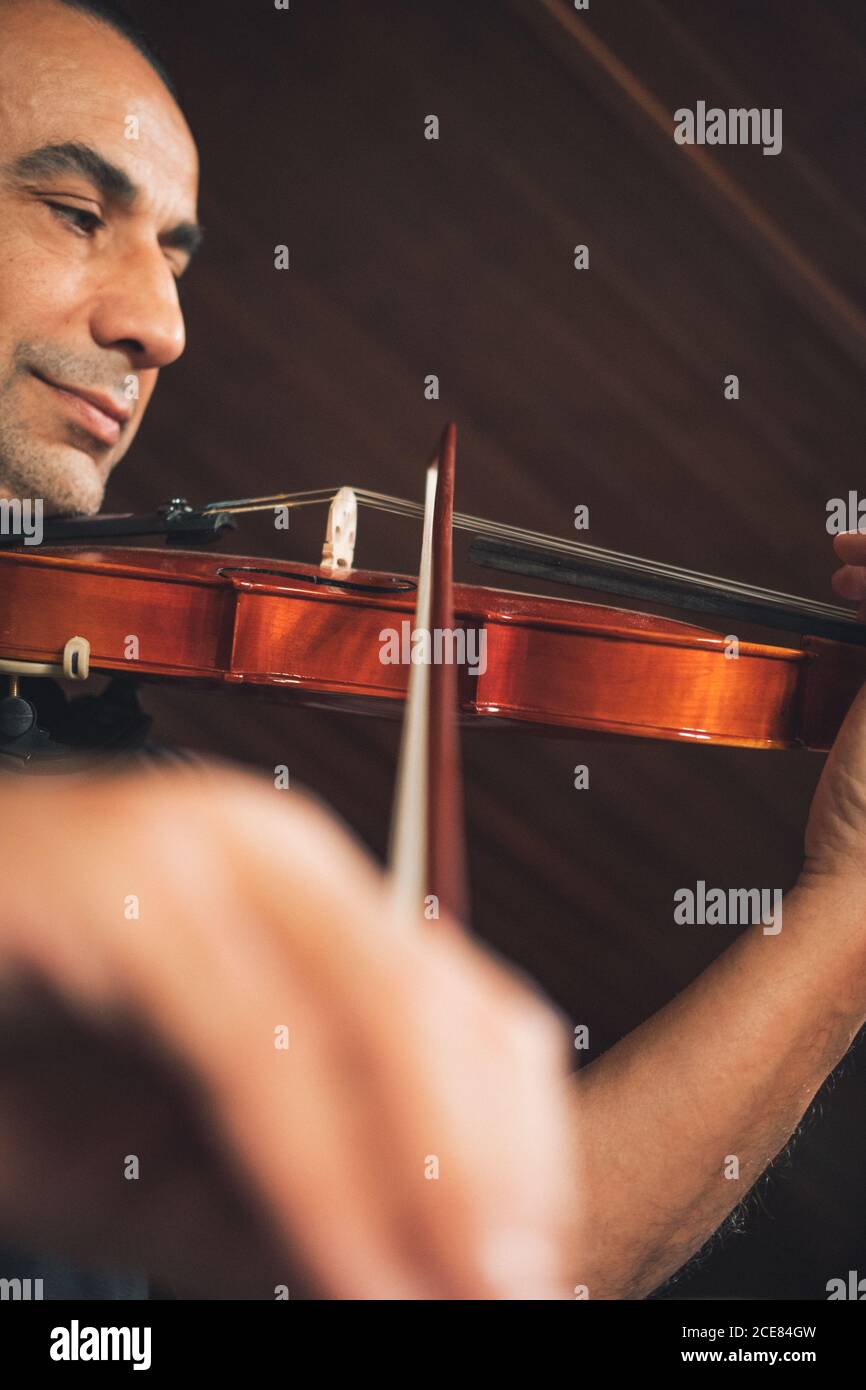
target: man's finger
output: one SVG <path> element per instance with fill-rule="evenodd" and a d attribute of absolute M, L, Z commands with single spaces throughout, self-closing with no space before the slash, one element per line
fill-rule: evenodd
<path fill-rule="evenodd" d="M 866 596 L 866 569 L 861 565 L 846 564 L 832 575 L 832 586 L 837 595 L 849 601 L 862 602 Z"/>
<path fill-rule="evenodd" d="M 834 537 L 833 544 L 835 552 L 839 558 L 847 564 L 862 566 L 866 565 L 866 534 L 855 531 L 851 532 L 844 532 Z"/>

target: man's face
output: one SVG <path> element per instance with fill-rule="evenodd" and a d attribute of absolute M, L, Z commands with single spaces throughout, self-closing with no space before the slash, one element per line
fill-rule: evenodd
<path fill-rule="evenodd" d="M 185 339 L 177 285 L 196 243 L 197 156 L 192 138 L 176 103 L 141 54 L 115 31 L 51 0 L 0 0 L 0 497 L 43 498 L 46 512 L 95 512 L 100 508 L 107 478 L 134 438 L 161 369 L 181 355 Z"/>

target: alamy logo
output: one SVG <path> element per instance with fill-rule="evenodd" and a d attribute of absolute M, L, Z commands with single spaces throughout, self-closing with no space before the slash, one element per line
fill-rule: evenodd
<path fill-rule="evenodd" d="M 0 534 L 23 537 L 25 545 L 41 545 L 43 537 L 43 499 L 0 499 Z"/>
<path fill-rule="evenodd" d="M 677 144 L 720 145 L 763 145 L 763 155 L 778 155 L 782 148 L 782 108 L 735 108 L 725 109 L 707 106 L 706 102 L 698 100 L 694 111 L 689 108 L 679 108 L 674 114 L 674 137 Z"/>
<path fill-rule="evenodd" d="M 674 919 L 677 924 L 750 925 L 763 924 L 763 935 L 776 935 L 782 930 L 782 889 L 735 889 L 707 888 L 704 880 L 698 880 L 695 889 L 683 888 L 674 891 Z"/>
<path fill-rule="evenodd" d="M 827 516 L 826 527 L 828 534 L 835 535 L 846 532 L 866 533 L 866 498 L 860 498 L 855 490 L 849 490 L 846 498 L 830 498 L 826 505 Z"/>
<path fill-rule="evenodd" d="M 857 1270 L 849 1270 L 847 1282 L 842 1277 L 832 1278 L 825 1284 L 829 1301 L 849 1300 L 858 1301 L 866 1301 L 866 1278 L 859 1278 Z"/>
<path fill-rule="evenodd" d="M 409 620 L 403 620 L 399 631 L 394 628 L 382 629 L 379 634 L 380 647 L 379 658 L 382 664 L 412 664 L 416 665 L 443 664 L 466 665 L 471 676 L 483 675 L 487 667 L 486 653 L 487 629 L 439 629 L 413 628 Z"/>
<path fill-rule="evenodd" d="M 81 1327 L 77 1319 L 73 1319 L 69 1327 L 57 1326 L 51 1330 L 50 1358 L 57 1361 L 132 1361 L 134 1370 L 149 1370 L 151 1365 L 151 1343 L 152 1329 L 148 1327 L 103 1327 L 87 1326 Z"/>
<path fill-rule="evenodd" d="M 0 1278 L 0 1301 L 38 1301 L 43 1300 L 43 1279 L 19 1278 Z"/>

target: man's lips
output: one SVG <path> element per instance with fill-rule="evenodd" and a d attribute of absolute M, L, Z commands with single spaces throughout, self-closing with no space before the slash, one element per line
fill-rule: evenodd
<path fill-rule="evenodd" d="M 55 382 L 33 370 L 35 378 L 55 392 L 80 425 L 95 438 L 106 445 L 113 445 L 118 442 L 123 427 L 131 417 L 131 409 L 126 405 L 120 405 L 109 395 L 99 392 Z"/>

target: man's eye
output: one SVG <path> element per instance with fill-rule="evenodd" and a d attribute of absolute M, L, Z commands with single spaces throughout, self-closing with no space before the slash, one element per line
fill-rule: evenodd
<path fill-rule="evenodd" d="M 58 217 L 84 235 L 91 235 L 106 225 L 96 214 L 72 205 L 68 205 L 47 200 L 47 205 Z"/>

